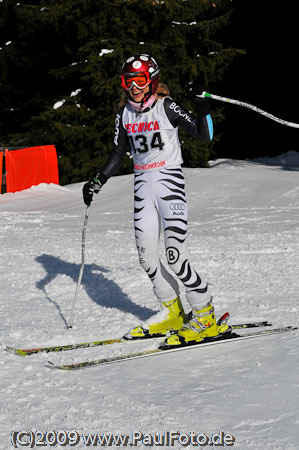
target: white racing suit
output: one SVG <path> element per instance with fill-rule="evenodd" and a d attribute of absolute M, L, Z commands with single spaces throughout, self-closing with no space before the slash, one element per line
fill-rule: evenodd
<path fill-rule="evenodd" d="M 160 303 L 169 301 L 179 296 L 179 286 L 177 281 L 166 269 L 160 261 L 158 249 L 161 225 L 163 229 L 168 264 L 172 271 L 183 284 L 186 290 L 186 298 L 192 309 L 199 309 L 206 305 L 209 299 L 208 287 L 191 265 L 188 259 L 186 243 L 188 215 L 188 208 L 186 199 L 184 178 L 181 167 L 182 161 L 181 148 L 178 135 L 178 127 L 182 128 L 195 138 L 207 141 L 212 139 L 213 128 L 210 114 L 196 119 L 186 112 L 169 97 L 157 101 L 150 109 L 143 112 L 137 112 L 128 104 L 118 111 L 116 118 L 116 127 L 113 151 L 101 172 L 101 181 L 105 181 L 118 170 L 125 155 L 127 139 L 129 140 L 134 161 L 135 183 L 134 189 L 135 199 L 134 217 L 136 244 L 139 255 L 140 263 L 148 275 L 153 285 L 154 293 Z"/>

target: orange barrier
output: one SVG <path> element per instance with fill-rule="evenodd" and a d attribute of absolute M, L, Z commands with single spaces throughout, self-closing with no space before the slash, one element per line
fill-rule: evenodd
<path fill-rule="evenodd" d="M 29 188 L 33 185 L 37 185 L 41 183 L 50 183 L 59 184 L 58 166 L 56 150 L 54 145 L 45 145 L 47 146 L 42 146 L 26 148 L 14 150 L 5 150 L 6 183 L 6 192 L 14 192 Z"/>
<path fill-rule="evenodd" d="M 2 182 L 2 166 L 3 168 L 2 164 L 3 158 L 3 153 L 4 152 L 0 151 L 0 170 L 1 184 Z"/>

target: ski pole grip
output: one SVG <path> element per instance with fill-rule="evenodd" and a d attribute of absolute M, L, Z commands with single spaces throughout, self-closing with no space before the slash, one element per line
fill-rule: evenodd
<path fill-rule="evenodd" d="M 211 97 L 210 94 L 205 91 L 204 91 L 200 94 L 196 94 L 195 97 L 200 98 L 209 98 Z"/>

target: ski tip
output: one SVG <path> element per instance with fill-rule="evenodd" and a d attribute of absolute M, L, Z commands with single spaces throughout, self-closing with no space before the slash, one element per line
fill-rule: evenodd
<path fill-rule="evenodd" d="M 11 353 L 17 354 L 16 349 L 12 347 L 8 346 L 6 346 L 5 350 Z"/>
<path fill-rule="evenodd" d="M 6 346 L 6 350 L 9 352 L 19 356 L 27 356 L 38 353 L 43 350 L 42 349 L 42 348 L 23 349 L 8 346 Z"/>
<path fill-rule="evenodd" d="M 49 368 L 54 369 L 66 370 L 70 370 L 71 367 L 72 369 L 72 365 L 57 365 L 55 364 L 51 361 L 47 361 L 48 365 Z"/>
<path fill-rule="evenodd" d="M 6 346 L 6 351 L 7 351 L 15 355 L 22 356 L 26 356 L 27 353 L 21 350 L 22 349 L 13 348 L 15 347 Z"/>
<path fill-rule="evenodd" d="M 48 360 L 47 363 L 49 368 L 54 369 L 52 368 L 57 368 L 57 367 L 53 362 Z"/>

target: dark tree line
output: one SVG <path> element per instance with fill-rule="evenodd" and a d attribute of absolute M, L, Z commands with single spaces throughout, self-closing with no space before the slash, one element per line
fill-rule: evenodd
<path fill-rule="evenodd" d="M 0 146 L 25 146 L 54 144 L 58 151 L 61 184 L 87 180 L 102 164 L 111 150 L 115 115 L 121 91 L 119 77 L 122 63 L 128 56 L 141 52 L 153 54 L 161 68 L 161 79 L 168 85 L 172 96 L 189 110 L 193 107 L 185 98 L 184 87 L 191 80 L 203 86 L 212 93 L 247 101 L 287 120 L 296 122 L 298 100 L 295 25 L 295 13 L 288 4 L 276 6 L 271 1 L 243 0 L 126 0 L 67 0 L 27 1 L 3 0 L 0 4 Z M 210 158 L 225 157 L 242 158 L 277 154 L 298 147 L 298 131 L 277 124 L 239 107 L 213 102 L 211 106 L 215 129 L 215 138 L 211 144 L 201 144 L 182 134 L 185 165 L 192 167 L 205 166 Z M 132 162 L 127 158 L 120 173 L 129 173 L 132 169 Z"/>

